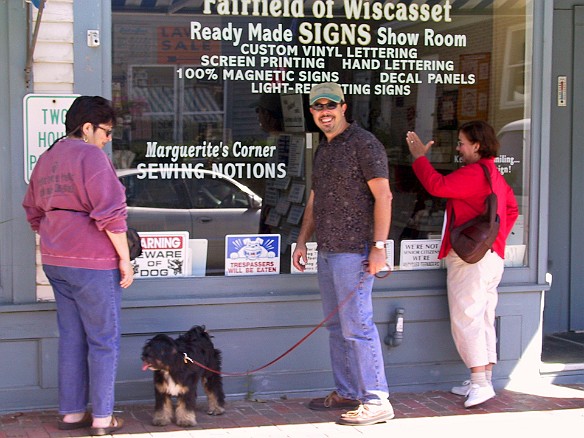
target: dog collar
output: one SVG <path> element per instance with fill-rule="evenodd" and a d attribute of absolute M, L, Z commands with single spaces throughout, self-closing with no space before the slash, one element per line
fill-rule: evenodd
<path fill-rule="evenodd" d="M 194 363 L 192 359 L 186 354 L 188 353 L 183 353 L 184 358 L 183 359 L 184 363 L 186 364 L 190 362 L 190 363 Z"/>

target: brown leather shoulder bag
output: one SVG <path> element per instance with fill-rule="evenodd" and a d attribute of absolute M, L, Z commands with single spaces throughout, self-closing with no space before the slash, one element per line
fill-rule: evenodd
<path fill-rule="evenodd" d="M 487 167 L 481 163 L 481 165 L 491 188 L 491 194 L 488 195 L 485 201 L 485 209 L 484 213 L 456 227 L 451 226 L 450 233 L 450 242 L 454 250 L 461 259 L 470 264 L 476 263 L 482 259 L 488 250 L 490 250 L 498 234 L 500 225 L 500 219 L 497 213 L 498 200 L 496 195 L 493 190 L 491 178 Z M 454 224 L 454 210 L 452 219 L 451 224 Z"/>

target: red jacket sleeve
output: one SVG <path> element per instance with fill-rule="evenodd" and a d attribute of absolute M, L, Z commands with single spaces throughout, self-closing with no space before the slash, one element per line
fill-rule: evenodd
<path fill-rule="evenodd" d="M 447 222 L 439 257 L 444 258 L 451 249 L 450 240 L 450 228 L 464 223 L 484 212 L 486 196 L 491 192 L 491 188 L 479 163 L 467 165 L 452 172 L 447 175 L 440 174 L 432 165 L 426 157 L 420 157 L 413 162 L 413 170 L 425 189 L 433 196 L 447 198 Z M 513 191 L 496 168 L 494 159 L 490 159 L 481 159 L 480 163 L 485 165 L 489 169 L 492 181 L 493 191 L 497 194 L 498 202 L 498 213 L 501 223 L 499 233 L 492 248 L 504 259 L 505 242 L 518 216 L 518 207 Z M 454 215 L 454 224 L 452 224 Z"/>

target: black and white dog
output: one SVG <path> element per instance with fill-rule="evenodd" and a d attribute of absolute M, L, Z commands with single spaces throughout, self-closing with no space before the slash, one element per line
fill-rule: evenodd
<path fill-rule="evenodd" d="M 193 362 L 193 360 L 212 370 L 221 371 L 221 352 L 214 347 L 210 336 L 202 326 L 194 326 L 186 333 L 174 339 L 164 334 L 158 334 L 146 342 L 142 352 L 143 370 L 154 370 L 155 410 L 152 423 L 158 426 L 168 425 L 172 421 L 174 412 L 172 398 L 177 397 L 176 416 L 176 424 L 182 427 L 189 427 L 197 424 L 195 412 L 197 384 L 200 380 L 208 399 L 208 408 L 207 413 L 211 415 L 220 415 L 224 413 L 225 398 L 221 375 L 202 368 Z"/>

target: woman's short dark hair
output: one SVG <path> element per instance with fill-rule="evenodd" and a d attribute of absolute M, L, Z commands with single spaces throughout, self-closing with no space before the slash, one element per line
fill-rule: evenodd
<path fill-rule="evenodd" d="M 486 122 L 482 121 L 470 121 L 461 125 L 459 129 L 459 133 L 463 133 L 471 143 L 479 143 L 480 145 L 478 152 L 482 158 L 492 158 L 498 156 L 500 145 L 494 130 L 492 126 Z"/>
<path fill-rule="evenodd" d="M 109 101 L 103 97 L 97 96 L 78 96 L 67 111 L 65 122 L 66 134 L 81 138 L 81 127 L 88 122 L 96 126 L 104 123 L 106 124 L 115 122 L 115 113 Z"/>

